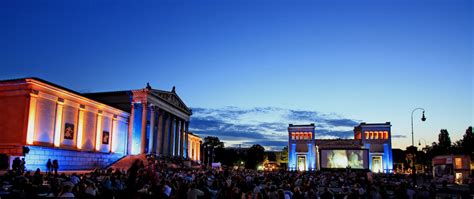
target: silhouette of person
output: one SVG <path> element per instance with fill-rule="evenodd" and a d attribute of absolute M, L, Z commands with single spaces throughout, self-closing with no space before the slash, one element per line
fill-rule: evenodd
<path fill-rule="evenodd" d="M 59 166 L 58 161 L 56 158 L 55 161 L 54 159 L 52 165 L 54 172 L 54 174 L 57 175 L 58 173 Z"/>

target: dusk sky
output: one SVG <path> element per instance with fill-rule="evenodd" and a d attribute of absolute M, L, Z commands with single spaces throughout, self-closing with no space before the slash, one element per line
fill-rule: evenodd
<path fill-rule="evenodd" d="M 410 113 L 416 107 L 425 107 L 427 122 L 420 122 L 421 112 L 415 112 L 415 143 L 429 144 L 436 140 L 440 129 L 448 129 L 453 141 L 460 139 L 468 126 L 473 125 L 473 53 L 473 3 L 469 0 L 375 0 L 351 1 L 347 0 L 323 1 L 235 0 L 213 1 L 53 1 L 0 1 L 0 79 L 6 79 L 35 76 L 80 92 L 93 92 L 144 88 L 149 81 L 153 88 L 169 90 L 175 85 L 178 94 L 193 111 L 191 130 L 203 136 L 211 135 L 220 137 L 229 146 L 241 143 L 245 146 L 257 143 L 263 144 L 269 149 L 280 149 L 287 141 L 287 127 L 289 123 L 297 124 L 316 123 L 316 138 L 353 138 L 352 128 L 360 122 L 392 122 L 393 148 L 404 148 L 411 143 Z"/>

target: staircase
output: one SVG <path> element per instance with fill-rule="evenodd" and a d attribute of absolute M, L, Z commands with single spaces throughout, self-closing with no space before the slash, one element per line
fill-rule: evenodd
<path fill-rule="evenodd" d="M 144 163 L 145 167 L 148 165 L 148 162 L 145 154 L 141 154 L 137 155 L 129 155 L 108 166 L 107 168 L 117 169 L 124 170 L 128 170 L 137 159 L 142 161 Z"/>

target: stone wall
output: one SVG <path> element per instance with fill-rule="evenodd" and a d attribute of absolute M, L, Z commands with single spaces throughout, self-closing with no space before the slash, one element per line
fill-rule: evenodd
<path fill-rule="evenodd" d="M 46 170 L 46 164 L 49 158 L 52 160 L 57 159 L 59 164 L 59 170 L 63 171 L 70 170 L 91 170 L 97 168 L 104 168 L 115 162 L 124 156 L 123 154 L 113 153 L 87 152 L 71 150 L 58 149 L 46 147 L 33 146 L 29 146 L 30 151 L 25 157 L 26 164 L 27 170 L 36 170 L 36 168 L 40 168 L 42 172 Z"/>

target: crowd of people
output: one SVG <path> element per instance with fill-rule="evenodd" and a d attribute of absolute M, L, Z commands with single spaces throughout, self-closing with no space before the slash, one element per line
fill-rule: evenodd
<path fill-rule="evenodd" d="M 51 171 L 41 172 L 38 168 L 35 172 L 25 171 L 20 173 L 11 171 L 0 178 L 3 190 L 0 198 L 162 198 L 193 199 L 204 198 L 215 199 L 219 198 L 234 199 L 305 199 L 319 198 L 324 199 L 340 198 L 349 199 L 368 198 L 372 199 L 393 198 L 433 198 L 444 190 L 438 188 L 433 184 L 423 185 L 415 188 L 411 182 L 411 178 L 405 175 L 383 174 L 375 174 L 364 172 L 347 171 L 319 172 L 262 171 L 250 170 L 237 170 L 230 168 L 199 168 L 191 166 L 181 159 L 164 157 L 149 156 L 147 162 L 136 160 L 128 170 L 115 169 L 97 170 L 84 174 L 59 174 Z"/>

